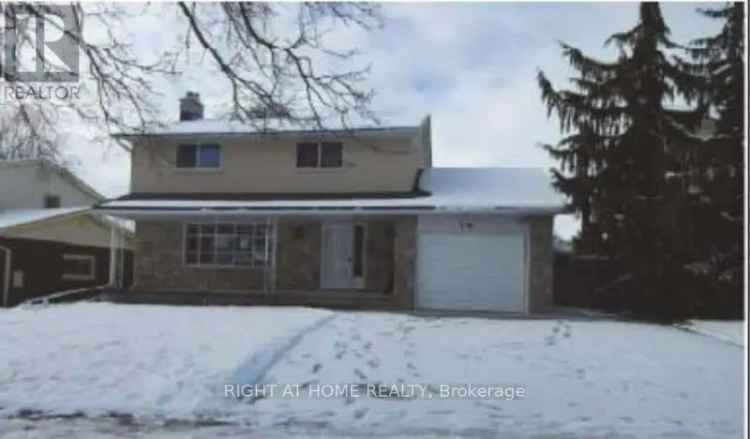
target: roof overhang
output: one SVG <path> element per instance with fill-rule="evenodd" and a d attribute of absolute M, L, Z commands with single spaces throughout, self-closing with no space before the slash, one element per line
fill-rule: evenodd
<path fill-rule="evenodd" d="M 468 215 L 535 216 L 549 216 L 558 214 L 563 212 L 563 207 L 534 207 L 530 206 L 522 207 L 487 206 L 441 206 L 419 205 L 382 206 L 289 206 L 272 207 L 263 206 L 251 207 L 217 207 L 205 208 L 141 206 L 121 207 L 97 206 L 96 211 L 113 216 L 128 219 L 185 218 L 196 217 L 231 217 L 278 216 L 344 216 L 413 215 Z"/>
<path fill-rule="evenodd" d="M 294 130 L 238 130 L 234 131 L 228 130 L 198 130 L 194 131 L 184 130 L 170 130 L 168 127 L 161 131 L 160 130 L 126 133 L 116 133 L 111 136 L 116 139 L 129 140 L 170 138 L 177 140 L 198 138 L 205 139 L 220 139 L 241 137 L 246 138 L 263 138 L 274 137 L 283 138 L 287 137 L 300 138 L 327 138 L 331 137 L 344 138 L 348 137 L 357 138 L 369 138 L 373 137 L 382 138 L 409 138 L 419 134 L 419 126 L 395 126 L 391 127 L 356 128 L 348 129 Z"/>

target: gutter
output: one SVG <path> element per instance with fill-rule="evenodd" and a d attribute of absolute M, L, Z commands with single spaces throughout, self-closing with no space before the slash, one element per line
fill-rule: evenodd
<path fill-rule="evenodd" d="M 453 215 L 464 214 L 487 214 L 516 216 L 539 215 L 553 215 L 564 212 L 562 208 L 556 207 L 526 207 L 522 208 L 494 207 L 468 207 L 464 208 L 435 206 L 420 206 L 405 206 L 381 207 L 377 206 L 335 207 L 311 207 L 301 206 L 263 207 L 226 207 L 210 208 L 174 207 L 96 207 L 96 211 L 114 216 L 125 217 L 180 216 L 188 215 L 199 216 L 213 216 L 217 215 L 228 216 L 263 215 L 339 215 L 343 214 L 352 215 L 397 215 L 410 214 L 414 215 L 431 214 Z"/>

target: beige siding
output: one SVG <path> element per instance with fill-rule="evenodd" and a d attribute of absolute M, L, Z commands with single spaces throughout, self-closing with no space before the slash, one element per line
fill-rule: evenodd
<path fill-rule="evenodd" d="M 89 206 L 101 200 L 82 190 L 58 171 L 34 162 L 33 164 L 17 165 L 8 164 L 0 168 L 0 188 L 4 188 L 0 193 L 0 209 L 27 209 L 44 208 L 45 196 L 50 195 L 58 196 L 62 207 Z"/>
<path fill-rule="evenodd" d="M 426 155 L 421 133 L 416 129 L 404 132 L 372 134 L 358 138 L 345 137 L 337 139 L 343 143 L 343 167 L 334 169 L 301 169 L 296 167 L 296 144 L 301 141 L 313 141 L 317 139 L 287 135 L 282 136 L 228 137 L 206 140 L 205 143 L 219 143 L 222 148 L 222 167 L 217 170 L 195 170 L 177 169 L 175 165 L 177 146 L 181 143 L 201 143 L 192 138 L 143 140 L 133 146 L 132 192 L 145 192 L 188 193 L 192 192 L 223 193 L 259 192 L 264 193 L 306 192 L 335 193 L 358 192 L 407 191 L 413 188 L 418 169 L 425 168 Z"/>

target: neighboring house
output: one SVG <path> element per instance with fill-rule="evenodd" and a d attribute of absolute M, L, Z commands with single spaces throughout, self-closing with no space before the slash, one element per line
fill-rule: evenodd
<path fill-rule="evenodd" d="M 132 194 L 98 205 L 98 211 L 136 221 L 135 277 L 132 291 L 145 294 L 232 293 L 258 299 L 256 303 L 280 303 L 369 308 L 479 310 L 533 312 L 553 303 L 553 216 L 562 211 L 563 201 L 550 185 L 550 178 L 544 170 L 524 168 L 433 168 L 429 117 L 419 126 L 356 129 L 343 131 L 259 131 L 237 123 L 202 119 L 203 110 L 197 94 L 191 93 L 181 100 L 181 121 L 146 133 L 118 135 L 132 143 Z"/>
<path fill-rule="evenodd" d="M 128 248 L 132 245 L 132 232 L 121 222 L 91 211 L 91 206 L 105 199 L 93 189 L 68 171 L 45 160 L 0 161 L 0 306 L 11 306 L 28 299 L 52 293 L 118 282 L 127 283 L 132 276 L 132 259 L 127 252 L 112 252 L 112 246 Z"/>

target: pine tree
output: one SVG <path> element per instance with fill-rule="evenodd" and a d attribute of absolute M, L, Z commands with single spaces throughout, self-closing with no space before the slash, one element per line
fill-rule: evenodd
<path fill-rule="evenodd" d="M 686 49 L 692 58 L 692 62 L 677 59 L 680 67 L 686 72 L 706 77 L 706 86 L 694 91 L 703 94 L 710 107 L 711 118 L 706 131 L 708 139 L 701 147 L 692 168 L 691 183 L 699 196 L 694 200 L 693 212 L 703 219 L 704 239 L 698 245 L 698 252 L 691 267 L 697 274 L 707 277 L 709 291 L 715 296 L 721 296 L 741 314 L 743 259 L 743 203 L 744 199 L 743 160 L 745 127 L 744 122 L 745 95 L 744 84 L 744 3 L 730 2 L 717 9 L 698 10 L 709 18 L 723 20 L 723 27 L 717 35 L 696 40 Z"/>
<path fill-rule="evenodd" d="M 560 161 L 560 168 L 554 171 L 555 185 L 571 200 L 571 207 L 582 216 L 582 230 L 578 245 L 609 258 L 623 271 L 621 279 L 628 280 L 633 309 L 653 315 L 678 312 L 672 306 L 679 301 L 680 287 L 676 281 L 684 261 L 688 259 L 684 237 L 685 231 L 678 214 L 682 203 L 667 177 L 685 172 L 686 158 L 697 137 L 692 134 L 700 119 L 700 111 L 671 109 L 668 104 L 693 101 L 702 88 L 700 77 L 680 69 L 667 53 L 679 46 L 669 39 L 669 29 L 664 21 L 658 3 L 640 3 L 639 22 L 630 30 L 612 35 L 606 42 L 616 46 L 619 54 L 615 62 L 605 62 L 586 56 L 576 48 L 563 44 L 563 54 L 578 73 L 572 90 L 555 90 L 542 71 L 537 78 L 548 113 L 557 114 L 562 132 L 571 134 L 555 146 L 546 146 L 552 157 Z"/>

